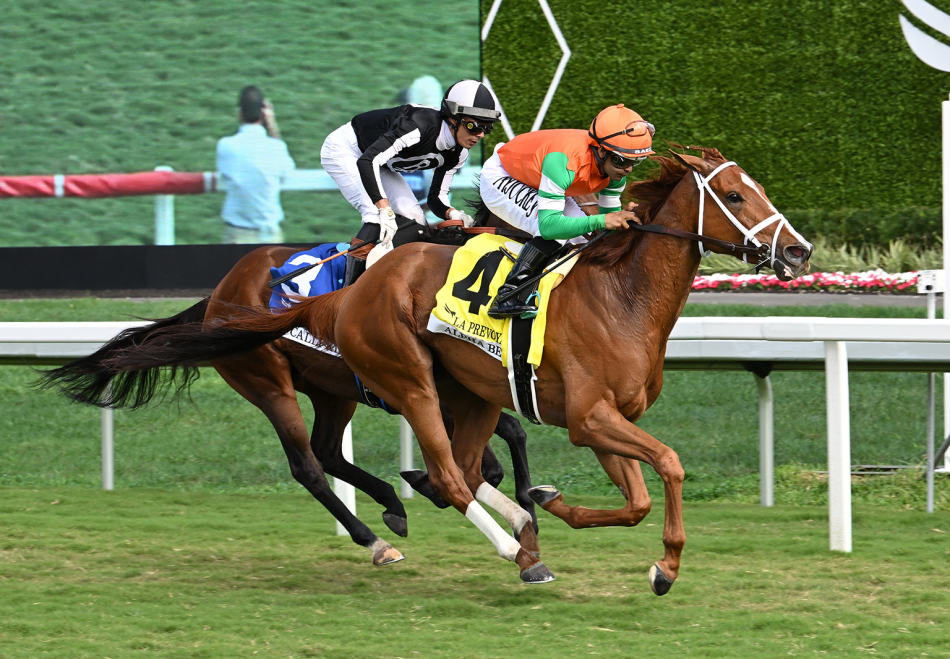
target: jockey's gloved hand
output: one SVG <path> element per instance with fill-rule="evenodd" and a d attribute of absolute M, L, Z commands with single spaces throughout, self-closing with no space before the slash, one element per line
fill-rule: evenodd
<path fill-rule="evenodd" d="M 381 244 L 391 245 L 398 227 L 395 214 L 391 207 L 379 208 L 378 214 L 381 231 L 380 238 Z"/>
<path fill-rule="evenodd" d="M 464 227 L 468 228 L 474 226 L 475 220 L 465 212 L 453 208 L 449 210 L 447 219 L 452 220 L 462 220 Z"/>

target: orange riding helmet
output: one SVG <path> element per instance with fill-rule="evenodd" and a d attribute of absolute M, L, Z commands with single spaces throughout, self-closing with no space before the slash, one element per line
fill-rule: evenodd
<path fill-rule="evenodd" d="M 592 122 L 588 133 L 592 144 L 617 153 L 627 159 L 639 159 L 654 154 L 652 147 L 652 139 L 656 129 L 652 124 L 642 119 L 641 115 L 619 104 L 604 108 Z"/>

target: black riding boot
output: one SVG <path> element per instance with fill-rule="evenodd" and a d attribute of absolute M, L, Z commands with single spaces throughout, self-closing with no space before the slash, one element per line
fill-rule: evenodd
<path fill-rule="evenodd" d="M 352 285 L 366 269 L 366 260 L 354 257 L 349 254 L 345 256 L 346 261 L 343 285 L 345 287 Z"/>
<path fill-rule="evenodd" d="M 538 308 L 533 299 L 537 290 L 537 283 L 527 286 L 516 294 L 504 299 L 521 284 L 542 270 L 560 245 L 557 241 L 535 237 L 524 245 L 505 282 L 499 290 L 492 306 L 488 311 L 488 315 L 495 318 L 516 317 L 530 318 L 537 314 Z"/>

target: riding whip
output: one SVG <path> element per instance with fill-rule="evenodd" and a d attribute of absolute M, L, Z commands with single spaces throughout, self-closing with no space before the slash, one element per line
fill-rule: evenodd
<path fill-rule="evenodd" d="M 267 282 L 270 289 L 291 280 L 315 267 L 367 245 L 376 243 L 376 240 L 365 240 L 354 245 L 343 251 L 311 264 L 309 264 L 280 277 Z M 406 222 L 397 226 L 397 231 L 411 226 L 417 223 L 411 219 Z"/>

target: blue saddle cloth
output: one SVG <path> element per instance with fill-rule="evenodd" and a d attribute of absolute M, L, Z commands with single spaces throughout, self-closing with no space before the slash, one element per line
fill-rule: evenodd
<path fill-rule="evenodd" d="M 287 296 L 292 295 L 311 297 L 340 289 L 343 283 L 346 257 L 340 257 L 310 269 L 310 270 L 274 288 L 269 303 L 270 308 L 277 310 L 290 307 L 297 301 Z M 272 279 L 280 277 L 307 265 L 315 263 L 349 248 L 349 243 L 319 245 L 309 250 L 296 253 L 289 258 L 283 266 L 270 269 Z"/>

